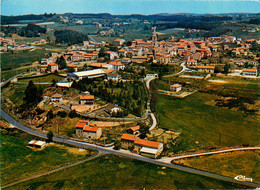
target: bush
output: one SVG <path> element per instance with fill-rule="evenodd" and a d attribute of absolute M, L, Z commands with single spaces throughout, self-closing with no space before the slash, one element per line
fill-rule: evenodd
<path fill-rule="evenodd" d="M 78 116 L 78 115 L 75 110 L 71 110 L 69 113 L 69 117 L 72 118 L 74 118 Z"/>
<path fill-rule="evenodd" d="M 57 115 L 63 118 L 67 116 L 67 112 L 63 111 L 58 111 Z"/>

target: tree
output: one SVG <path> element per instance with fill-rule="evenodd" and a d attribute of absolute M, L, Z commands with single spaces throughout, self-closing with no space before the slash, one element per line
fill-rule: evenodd
<path fill-rule="evenodd" d="M 140 127 L 140 138 L 145 138 L 147 133 L 149 133 L 149 126 L 147 126 L 143 123 L 138 123 L 138 124 Z"/>
<path fill-rule="evenodd" d="M 104 47 L 101 47 L 100 51 L 99 52 L 98 57 L 104 57 L 105 55 L 105 51 Z"/>
<path fill-rule="evenodd" d="M 54 115 L 52 110 L 49 110 L 47 113 L 46 118 L 47 116 L 47 120 L 53 119 L 54 117 Z"/>
<path fill-rule="evenodd" d="M 220 73 L 221 68 L 220 70 L 220 66 L 217 65 L 215 68 L 214 73 Z"/>
<path fill-rule="evenodd" d="M 47 134 L 47 138 L 48 142 L 52 142 L 53 138 L 53 132 L 51 131 L 50 130 Z"/>
<path fill-rule="evenodd" d="M 119 150 L 121 148 L 121 144 L 117 139 L 114 143 L 114 148 L 112 149 L 116 150 Z"/>
<path fill-rule="evenodd" d="M 225 74 L 229 73 L 229 70 L 231 66 L 229 66 L 231 65 L 226 63 L 224 67 L 224 72 Z"/>
<path fill-rule="evenodd" d="M 67 64 L 63 56 L 62 56 L 58 58 L 57 59 L 56 63 L 59 65 L 59 69 L 63 69 L 67 67 Z"/>
<path fill-rule="evenodd" d="M 52 81 L 52 85 L 50 86 L 55 87 L 56 85 L 56 80 L 54 78 Z"/>
<path fill-rule="evenodd" d="M 78 116 L 78 115 L 75 110 L 71 110 L 69 113 L 69 117 L 72 118 L 74 118 Z"/>
<path fill-rule="evenodd" d="M 37 88 L 34 84 L 32 80 L 30 80 L 28 85 L 25 91 L 24 103 L 25 103 L 32 106 L 36 104 L 41 101 L 41 94 Z"/>

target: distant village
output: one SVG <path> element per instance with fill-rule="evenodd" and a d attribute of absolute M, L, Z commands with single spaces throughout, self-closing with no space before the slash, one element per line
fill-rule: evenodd
<path fill-rule="evenodd" d="M 244 40 L 240 38 L 233 36 L 212 37 L 205 39 L 177 39 L 173 36 L 167 41 L 158 41 L 158 34 L 155 27 L 152 36 L 152 40 L 144 41 L 140 39 L 133 40 L 130 45 L 125 45 L 125 39 L 115 39 L 113 45 L 119 49 L 115 51 L 107 50 L 111 44 L 104 42 L 100 43 L 96 43 L 92 41 L 84 41 L 82 45 L 74 45 L 67 47 L 67 51 L 60 53 L 51 53 L 51 57 L 46 57 L 32 63 L 37 66 L 39 73 L 59 73 L 67 78 L 63 81 L 56 82 L 56 86 L 70 88 L 74 81 L 80 81 L 84 79 L 93 79 L 102 77 L 107 81 L 122 82 L 130 80 L 122 77 L 119 72 L 124 70 L 131 63 L 142 65 L 146 63 L 164 65 L 181 65 L 188 71 L 196 71 L 200 73 L 212 74 L 217 73 L 225 75 L 254 78 L 258 77 L 259 74 L 257 68 L 260 61 L 260 57 L 252 53 L 250 49 L 253 43 L 259 44 L 260 42 L 255 39 L 250 39 Z M 155 158 L 159 156 L 163 150 L 163 142 L 159 142 L 140 138 L 140 126 L 136 125 L 128 128 L 122 133 L 120 147 L 142 155 Z M 95 102 L 95 96 L 86 90 L 75 100 L 71 100 L 64 98 L 62 94 L 56 93 L 43 98 L 49 99 L 53 105 L 60 105 L 65 102 L 68 107 L 78 113 L 93 112 L 91 111 L 99 109 L 103 106 Z M 103 129 L 92 122 L 92 120 L 79 120 L 75 127 L 75 134 L 77 138 L 91 142 L 94 140 L 103 140 Z M 30 44 L 17 44 L 13 38 L 1 37 L 0 39 L 1 45 L 0 50 L 3 52 L 10 50 L 17 51 L 28 49 L 34 49 L 36 45 L 49 43 L 45 39 Z M 118 105 L 106 104 L 104 111 L 110 116 L 123 110 Z M 171 84 L 169 91 L 178 92 L 182 90 L 182 84 Z M 58 63 L 62 61 L 66 62 L 65 68 L 61 68 Z M 231 59 L 225 59 L 225 55 L 230 55 Z M 100 56 L 101 52 L 104 55 Z"/>

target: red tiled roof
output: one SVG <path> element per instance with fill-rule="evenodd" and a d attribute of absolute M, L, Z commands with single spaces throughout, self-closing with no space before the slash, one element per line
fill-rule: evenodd
<path fill-rule="evenodd" d="M 181 85 L 179 84 L 175 84 L 173 85 L 170 86 L 176 88 L 178 87 L 181 87 Z"/>
<path fill-rule="evenodd" d="M 135 135 L 127 134 L 123 134 L 121 137 L 121 139 L 131 141 L 135 141 L 136 137 Z"/>
<path fill-rule="evenodd" d="M 135 144 L 147 147 L 156 148 L 158 148 L 160 144 L 159 142 L 151 141 L 137 138 L 135 142 Z"/>
<path fill-rule="evenodd" d="M 56 93 L 51 96 L 53 98 L 61 98 L 63 96 L 60 94 Z"/>
<path fill-rule="evenodd" d="M 92 95 L 82 95 L 84 96 L 80 96 L 80 100 L 85 100 L 88 99 L 86 100 L 93 99 L 94 99 L 94 96 Z"/>
<path fill-rule="evenodd" d="M 117 66 L 124 65 L 122 63 L 118 61 L 119 62 L 111 62 L 108 64 L 113 65 L 119 65 Z"/>
<path fill-rule="evenodd" d="M 95 132 L 99 129 L 96 127 L 85 126 L 83 130 L 84 131 L 93 132 Z"/>
<path fill-rule="evenodd" d="M 243 73 L 244 71 L 249 72 L 256 72 L 258 70 L 254 69 L 243 69 Z"/>
<path fill-rule="evenodd" d="M 57 66 L 57 64 L 55 63 L 51 63 L 47 65 L 51 66 Z"/>
<path fill-rule="evenodd" d="M 214 69 L 216 67 L 214 66 L 197 66 L 198 69 Z"/>
<path fill-rule="evenodd" d="M 140 126 L 138 125 L 134 127 L 129 128 L 133 131 L 135 131 L 140 130 Z"/>

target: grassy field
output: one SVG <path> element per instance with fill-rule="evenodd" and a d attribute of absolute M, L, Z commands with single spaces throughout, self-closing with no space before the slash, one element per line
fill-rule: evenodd
<path fill-rule="evenodd" d="M 71 148 L 64 146 L 60 145 L 52 146 L 48 146 L 42 150 L 34 150 L 30 148 L 26 147 L 28 142 L 32 139 L 28 139 L 1 134 L 1 142 L 2 144 L 0 149 L 1 151 L 0 159 L 1 159 L 1 185 L 26 177 L 33 176 L 37 174 L 51 170 L 77 161 L 82 160 L 89 156 L 94 152 L 87 151 L 83 154 L 79 153 L 75 148 Z"/>
<path fill-rule="evenodd" d="M 27 84 L 11 84 L 2 89 L 2 92 L 3 96 L 2 96 L 4 99 L 8 97 L 15 105 L 18 105 L 22 103 L 24 95 L 25 89 L 27 88 Z"/>
<path fill-rule="evenodd" d="M 171 169 L 165 168 L 163 169 L 159 166 L 125 158 L 111 155 L 106 155 L 78 166 L 69 168 L 65 170 L 46 176 L 39 178 L 14 186 L 12 189 L 75 189 L 212 189 L 210 188 L 219 189 L 230 189 L 239 188 L 236 185 L 208 178 L 186 173 Z"/>
<path fill-rule="evenodd" d="M 174 151 L 194 149 L 198 146 L 194 142 L 198 140 L 202 147 L 217 146 L 221 147 L 230 146 L 235 146 L 244 144 L 248 144 L 252 146 L 259 144 L 259 121 L 256 120 L 254 116 L 247 115 L 241 112 L 225 109 L 209 105 L 208 103 L 216 98 L 216 95 L 197 92 L 183 99 L 180 99 L 168 96 L 158 94 L 158 102 L 156 108 L 156 114 L 159 119 L 159 123 L 162 127 L 180 131 L 182 132 L 181 137 L 182 141 L 178 146 L 174 148 Z"/>
<path fill-rule="evenodd" d="M 35 68 L 35 66 L 23 66 L 25 67 L 20 67 L 15 69 L 3 71 L 1 73 L 1 79 L 3 79 L 7 80 L 13 76 L 17 75 L 18 74 L 23 73 L 27 71 L 29 69 Z"/>
<path fill-rule="evenodd" d="M 34 51 L 25 50 L 25 51 L 10 52 L 1 54 L 1 64 L 2 70 L 9 69 L 13 69 L 30 64 L 34 61 L 40 61 L 40 59 L 45 57 L 46 58 L 50 55 L 48 54 L 52 51 L 47 51 L 42 49 L 38 49 Z"/>
<path fill-rule="evenodd" d="M 29 82 L 31 79 L 34 83 L 45 82 L 51 82 L 55 79 L 56 81 L 60 81 L 64 79 L 63 77 L 53 74 L 49 74 L 51 75 L 48 75 L 40 77 L 31 78 L 25 79 L 20 79 L 19 82 Z"/>
<path fill-rule="evenodd" d="M 233 177 L 237 176 L 238 175 L 244 175 L 247 177 L 253 178 L 254 181 L 259 183 L 260 181 L 260 164 L 259 166 L 260 160 L 260 151 L 240 151 L 242 152 L 237 152 L 215 155 L 205 157 L 201 157 L 184 160 L 176 161 L 176 163 L 181 163 L 187 166 L 215 173 L 226 176 Z"/>

